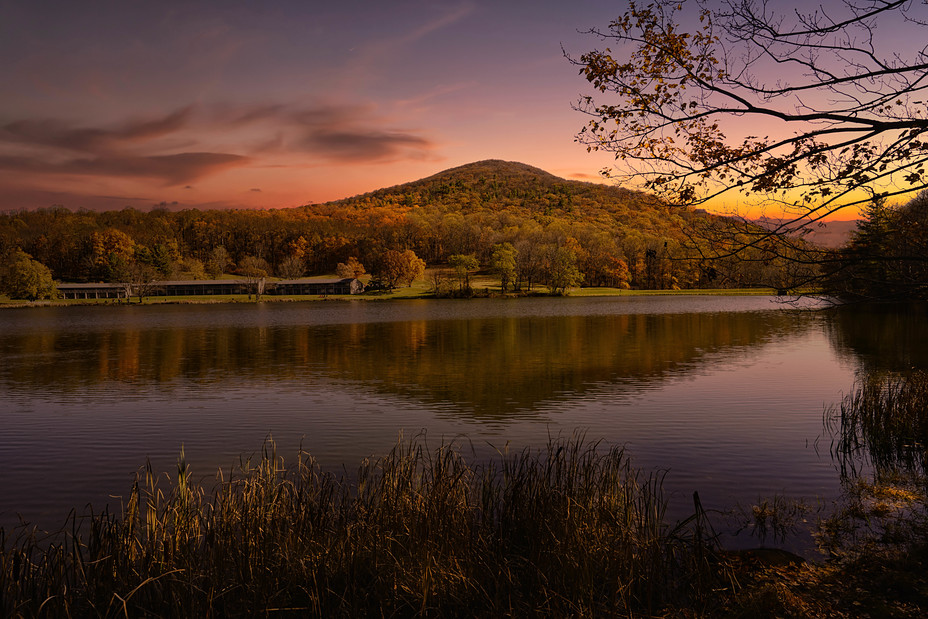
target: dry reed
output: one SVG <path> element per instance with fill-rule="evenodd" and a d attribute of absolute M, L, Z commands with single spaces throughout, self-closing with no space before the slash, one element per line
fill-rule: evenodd
<path fill-rule="evenodd" d="M 289 616 L 592 615 L 659 616 L 682 608 L 698 614 L 717 601 L 728 580 L 725 567 L 716 561 L 701 516 L 670 528 L 666 522 L 660 475 L 646 476 L 635 470 L 622 450 L 589 443 L 581 437 L 551 440 L 545 449 L 503 454 L 489 462 L 470 465 L 453 443 L 429 449 L 423 437 L 398 443 L 386 457 L 362 463 L 353 482 L 323 472 L 313 459 L 302 451 L 295 466 L 287 468 L 270 442 L 257 462 L 242 461 L 234 474 L 226 473 L 209 493 L 193 482 L 182 451 L 176 475 L 166 493 L 149 465 L 139 473 L 122 514 L 70 515 L 67 528 L 47 537 L 22 528 L 12 537 L 0 528 L 0 614 L 6 616 Z"/>

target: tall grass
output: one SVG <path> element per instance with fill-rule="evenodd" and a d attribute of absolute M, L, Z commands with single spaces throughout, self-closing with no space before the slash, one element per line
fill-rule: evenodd
<path fill-rule="evenodd" d="M 354 483 L 322 472 L 311 456 L 300 452 L 296 465 L 286 468 L 270 442 L 257 462 L 242 461 L 235 472 L 224 474 L 209 492 L 193 482 L 182 452 L 170 489 L 164 492 L 149 465 L 139 473 L 122 514 L 91 514 L 84 523 L 73 512 L 65 529 L 47 538 L 21 529 L 13 538 L 0 529 L 0 613 L 4 616 L 243 616 L 626 615 L 663 615 L 670 609 L 691 609 L 695 614 L 716 603 L 728 573 L 713 557 L 702 519 L 695 517 L 672 528 L 666 523 L 660 475 L 645 476 L 633 468 L 621 448 L 606 449 L 578 438 L 552 440 L 543 450 L 503 453 L 487 464 L 469 465 L 453 443 L 429 449 L 424 438 L 400 442 L 386 457 L 362 463 Z"/>
<path fill-rule="evenodd" d="M 914 371 L 906 374 L 888 374 L 871 376 L 860 382 L 852 393 L 844 397 L 841 403 L 826 412 L 826 423 L 833 436 L 832 451 L 840 465 L 844 484 L 844 495 L 832 514 L 820 523 L 819 543 L 822 549 L 836 556 L 853 557 L 897 554 L 928 563 L 928 371 Z"/>
<path fill-rule="evenodd" d="M 844 473 L 852 476 L 856 473 L 862 458 L 880 471 L 904 470 L 923 475 L 928 474 L 928 371 L 915 371 L 910 374 L 869 377 L 858 384 L 852 393 L 844 397 L 840 404 L 826 410 L 825 423 L 833 438 L 832 451 L 840 463 Z"/>

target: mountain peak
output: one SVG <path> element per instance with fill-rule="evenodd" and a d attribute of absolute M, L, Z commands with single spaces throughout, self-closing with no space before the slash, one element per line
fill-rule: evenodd
<path fill-rule="evenodd" d="M 441 180 L 449 177 L 470 176 L 488 176 L 500 178 L 517 178 L 525 180 L 532 177 L 549 181 L 560 181 L 564 180 L 539 168 L 522 163 L 495 159 L 488 159 L 466 164 L 448 169 L 426 178 L 422 181 Z"/>
<path fill-rule="evenodd" d="M 414 208 L 432 212 L 491 213 L 510 212 L 513 216 L 522 218 L 565 217 L 575 220 L 600 217 L 615 218 L 620 213 L 630 221 L 638 219 L 638 214 L 630 218 L 626 216 L 631 210 L 650 211 L 656 208 L 663 211 L 665 207 L 648 195 L 612 185 L 564 179 L 527 164 L 496 159 L 488 159 L 450 168 L 425 178 L 330 203 L 326 206 L 333 214 L 338 209 L 363 209 L 380 208 L 395 209 L 399 212 Z"/>

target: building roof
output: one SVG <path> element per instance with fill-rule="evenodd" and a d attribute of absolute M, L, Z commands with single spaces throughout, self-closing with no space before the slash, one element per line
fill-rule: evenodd
<path fill-rule="evenodd" d="M 110 283 L 106 282 L 90 283 L 70 283 L 64 282 L 56 284 L 59 290 L 64 288 L 79 289 L 111 288 L 121 288 L 125 285 L 121 283 Z"/>
<path fill-rule="evenodd" d="M 313 279 L 303 278 L 301 279 L 279 280 L 280 281 L 270 282 L 278 285 L 283 284 L 335 284 L 344 283 L 346 284 L 355 281 L 356 278 L 319 279 Z"/>
<path fill-rule="evenodd" d="M 170 286 L 206 286 L 229 285 L 245 285 L 253 282 L 252 280 L 240 279 L 201 279 L 199 280 L 161 280 L 149 282 L 153 285 Z M 356 278 L 321 279 L 310 278 L 268 281 L 267 284 L 347 284 L 353 282 Z M 58 288 L 84 289 L 101 288 L 111 288 L 124 287 L 126 283 L 111 283 L 107 282 L 89 283 L 70 283 L 64 282 L 58 284 Z"/>

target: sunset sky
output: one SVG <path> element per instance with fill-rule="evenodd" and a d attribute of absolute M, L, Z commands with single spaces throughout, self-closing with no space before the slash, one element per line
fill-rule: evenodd
<path fill-rule="evenodd" d="M 613 162 L 609 154 L 590 154 L 573 140 L 586 118 L 570 106 L 589 88 L 561 50 L 576 56 L 600 44 L 584 30 L 605 26 L 626 9 L 626 2 L 611 0 L 423 0 L 361 1 L 278 0 L 260 3 L 241 0 L 163 0 L 156 2 L 93 0 L 0 0 L 0 206 L 0 210 L 64 205 L 69 208 L 120 209 L 129 206 L 144 210 L 165 202 L 172 208 L 289 207 L 341 198 L 422 178 L 448 168 L 487 158 L 520 161 L 570 179 L 598 180 L 598 171 Z"/>
<path fill-rule="evenodd" d="M 567 178 L 594 179 L 610 157 L 590 155 L 572 140 L 585 119 L 570 107 L 587 85 L 562 54 L 562 47 L 577 54 L 595 46 L 595 40 L 577 31 L 605 25 L 620 13 L 621 5 L 607 1 L 398 0 L 387 2 L 288 0 L 263 3 L 237 1 L 0 1 L 0 83 L 0 210 L 58 205 L 95 209 L 146 208 L 165 202 L 176 208 L 285 207 L 336 199 L 421 178 L 453 166 L 488 158 L 522 161 Z"/>

